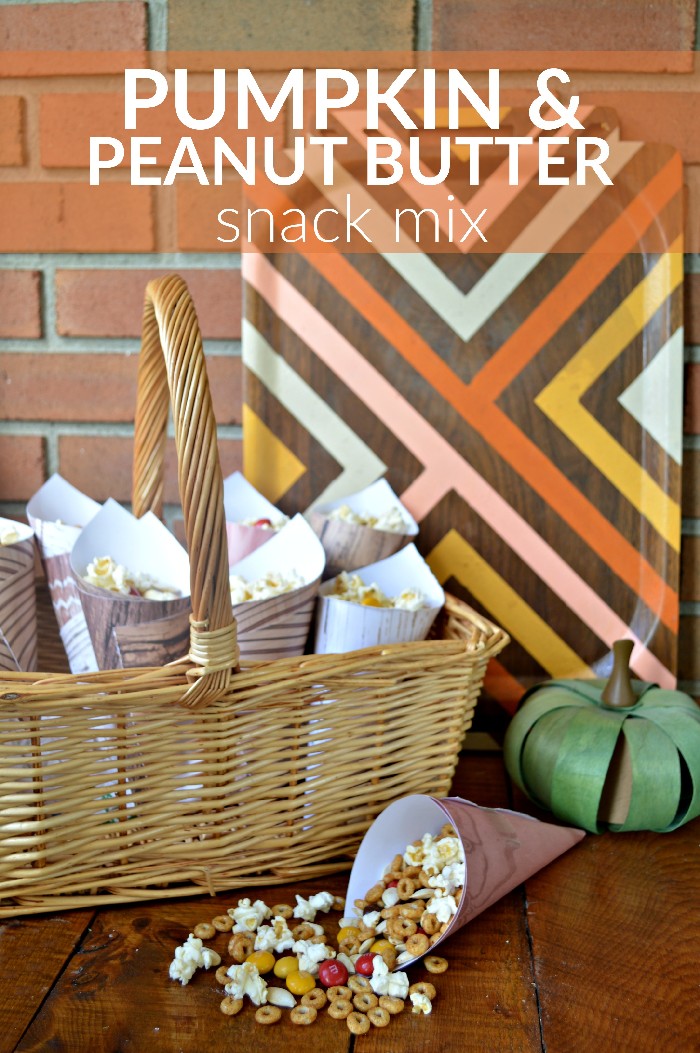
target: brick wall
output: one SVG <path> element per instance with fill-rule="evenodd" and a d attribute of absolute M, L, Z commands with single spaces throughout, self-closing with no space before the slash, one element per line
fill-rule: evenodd
<path fill-rule="evenodd" d="M 126 178 L 104 184 L 85 206 L 86 159 L 73 106 L 66 108 L 66 93 L 82 94 L 85 121 L 97 94 L 119 99 L 122 63 L 110 70 L 107 57 L 87 76 L 62 78 L 59 64 L 4 67 L 0 53 L 0 226 L 5 253 L 0 255 L 0 514 L 22 515 L 26 498 L 56 469 L 97 498 L 129 499 L 137 350 L 143 286 L 150 275 L 174 269 L 185 274 L 195 296 L 203 330 L 218 422 L 223 469 L 227 472 L 241 466 L 240 257 L 229 252 L 203 252 L 197 186 L 182 184 L 168 193 L 130 187 Z M 590 73 L 590 88 L 655 85 L 652 77 L 675 78 L 673 88 L 694 87 L 691 58 L 696 39 L 697 0 L 592 0 L 588 6 L 562 0 L 553 26 L 549 0 L 337 0 L 309 0 L 302 18 L 292 0 L 98 0 L 24 3 L 0 0 L 0 51 L 17 52 L 40 49 L 95 50 L 118 47 L 123 51 L 237 48 L 480 49 L 541 46 L 543 26 L 547 26 L 549 48 L 668 49 L 664 62 L 637 56 L 637 67 L 608 71 L 604 81 Z M 687 325 L 680 670 L 682 687 L 700 693 L 700 257 L 687 255 L 685 284 Z M 700 223 L 700 143 L 694 118 L 675 126 L 659 114 L 667 141 L 677 142 L 685 160 L 690 222 Z M 166 496 L 171 523 L 178 512 L 172 463 Z M 634 136 L 634 106 L 622 121 L 623 132 Z M 235 204 L 236 187 L 227 187 L 225 205 Z M 517 27 L 516 39 L 507 38 L 508 27 Z"/>

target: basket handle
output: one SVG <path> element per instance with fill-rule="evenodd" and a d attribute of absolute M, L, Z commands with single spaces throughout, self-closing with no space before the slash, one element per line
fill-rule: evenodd
<path fill-rule="evenodd" d="M 224 693 L 238 664 L 239 653 L 230 596 L 222 477 L 219 463 L 216 428 L 204 358 L 202 340 L 195 309 L 185 282 L 175 274 L 151 280 L 146 288 L 142 342 L 138 368 L 132 502 L 134 515 L 139 517 L 149 510 L 158 515 L 162 512 L 164 455 L 170 403 L 172 407 L 178 464 L 178 477 L 190 562 L 191 601 L 189 661 L 193 664 L 187 675 L 191 682 L 181 701 L 190 706 L 203 705 Z"/>

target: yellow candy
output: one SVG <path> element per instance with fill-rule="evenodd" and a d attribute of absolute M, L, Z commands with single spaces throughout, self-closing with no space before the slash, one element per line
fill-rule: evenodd
<path fill-rule="evenodd" d="M 286 986 L 293 994 L 302 996 L 310 991 L 316 986 L 314 977 L 309 973 L 297 970 L 288 974 L 286 978 Z"/>
<path fill-rule="evenodd" d="M 299 962 L 297 956 L 284 956 L 276 961 L 274 967 L 274 975 L 280 978 L 286 979 L 291 973 L 299 971 Z"/>
<path fill-rule="evenodd" d="M 388 939 L 378 939 L 370 946 L 369 951 L 377 953 L 381 955 L 384 951 L 391 948 L 395 949 L 393 944 Z"/>
<path fill-rule="evenodd" d="M 347 937 L 354 938 L 359 937 L 359 928 L 352 926 L 346 926 L 339 930 L 337 939 L 338 943 Z"/>
<path fill-rule="evenodd" d="M 246 961 L 251 963 L 256 966 L 260 975 L 270 972 L 275 965 L 275 958 L 270 952 L 264 951 L 254 951 L 247 957 Z"/>

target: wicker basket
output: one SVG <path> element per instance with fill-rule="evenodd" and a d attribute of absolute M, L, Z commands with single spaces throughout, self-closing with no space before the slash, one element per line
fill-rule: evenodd
<path fill-rule="evenodd" d="M 5 674 L 0 682 L 0 917 L 77 907 L 196 894 L 318 876 L 348 868 L 361 837 L 381 809 L 402 795 L 424 791 L 442 797 L 448 792 L 464 733 L 470 722 L 488 660 L 507 644 L 507 635 L 459 601 L 449 599 L 439 626 L 440 639 L 324 656 L 313 656 L 237 666 L 236 626 L 231 613 L 222 489 L 214 422 L 197 319 L 184 282 L 173 276 L 153 281 L 147 288 L 135 432 L 134 511 L 160 510 L 169 388 L 176 434 L 180 485 L 191 564 L 192 611 L 190 655 L 170 666 L 72 676 L 67 674 Z"/>

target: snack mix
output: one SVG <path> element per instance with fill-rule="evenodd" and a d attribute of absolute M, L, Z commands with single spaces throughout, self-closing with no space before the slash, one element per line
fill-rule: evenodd
<path fill-rule="evenodd" d="M 366 585 L 359 574 L 351 574 L 343 571 L 336 577 L 333 592 L 329 594 L 334 598 L 371 607 L 389 608 L 416 611 L 426 606 L 424 595 L 415 589 L 404 589 L 397 597 L 387 597 L 381 588 L 375 583 Z"/>
<path fill-rule="evenodd" d="M 88 565 L 84 578 L 87 583 L 121 595 L 153 600 L 168 600 L 179 598 L 182 594 L 180 590 L 158 583 L 147 575 L 134 573 L 108 556 L 96 558 Z"/>
<path fill-rule="evenodd" d="M 249 526 L 258 527 L 277 532 L 290 520 L 286 515 L 282 514 L 274 520 L 267 517 L 257 518 L 249 518 L 239 521 L 239 526 Z"/>
<path fill-rule="evenodd" d="M 271 572 L 253 581 L 247 581 L 239 575 L 230 574 L 231 603 L 236 604 L 256 600 L 266 599 L 292 591 L 304 585 L 304 580 L 295 570 L 287 574 Z"/>
<path fill-rule="evenodd" d="M 243 1009 L 246 997 L 256 1007 L 255 1020 L 264 1026 L 279 1022 L 286 1008 L 292 1025 L 309 1026 L 322 1013 L 345 1024 L 354 1035 L 366 1034 L 372 1027 L 384 1027 L 409 1004 L 414 1015 L 430 1015 L 437 988 L 427 979 L 410 984 L 408 976 L 400 969 L 422 956 L 426 973 L 438 975 L 449 967 L 446 959 L 426 952 L 445 933 L 459 905 L 465 880 L 465 861 L 460 839 L 451 825 L 446 823 L 435 838 L 431 833 L 412 843 L 386 867 L 383 877 L 354 904 L 354 914 L 341 917 L 335 939 L 316 919 L 319 914 L 346 910 L 344 899 L 323 891 L 306 899 L 296 894 L 296 905 L 278 904 L 269 907 L 261 900 L 242 899 L 225 913 L 195 926 L 184 945 L 177 948 L 168 975 L 186 985 L 198 969 L 216 967 L 216 981 L 225 989 L 220 1011 L 233 1017 Z M 225 933 L 232 965 L 221 964 L 221 955 L 201 942 Z"/>
<path fill-rule="evenodd" d="M 376 516 L 375 515 L 359 513 L 352 510 L 349 505 L 344 504 L 327 513 L 330 520 L 340 520 L 355 525 L 363 526 L 394 533 L 407 533 L 410 529 L 410 525 L 406 521 L 399 507 L 393 506 Z"/>

